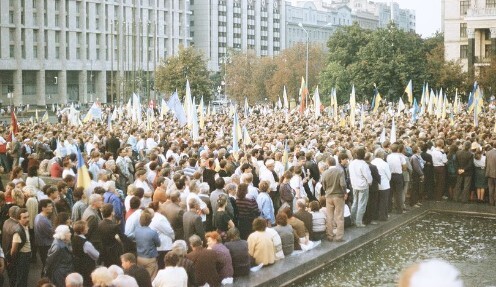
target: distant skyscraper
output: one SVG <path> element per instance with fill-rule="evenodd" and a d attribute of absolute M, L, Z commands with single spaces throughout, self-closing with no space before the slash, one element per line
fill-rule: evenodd
<path fill-rule="evenodd" d="M 13 94 L 13 104 L 35 104 L 40 105 L 78 101 L 83 103 L 95 101 L 107 102 L 127 99 L 133 91 L 143 96 L 149 96 L 151 75 L 160 59 L 177 53 L 179 45 L 190 46 L 189 19 L 191 13 L 188 0 L 138 0 L 98 1 L 82 0 L 78 1 L 56 0 L 0 0 L 0 97 L 4 104 L 8 104 L 7 94 Z"/>

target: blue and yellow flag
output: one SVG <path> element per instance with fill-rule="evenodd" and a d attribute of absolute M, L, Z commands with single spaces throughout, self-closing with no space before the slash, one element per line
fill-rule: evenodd
<path fill-rule="evenodd" d="M 76 187 L 82 187 L 86 189 L 86 188 L 90 187 L 91 183 L 91 181 L 89 173 L 84 161 L 83 157 L 81 153 L 78 148 L 77 153 L 77 172 Z"/>

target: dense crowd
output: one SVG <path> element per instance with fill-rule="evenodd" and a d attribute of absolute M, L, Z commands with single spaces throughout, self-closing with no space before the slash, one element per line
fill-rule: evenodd
<path fill-rule="evenodd" d="M 281 110 L 255 107 L 240 122 L 250 134 L 239 139 L 240 150 L 233 149 L 232 116 L 229 111 L 207 115 L 198 139 L 193 140 L 187 127 L 180 127 L 171 113 L 161 120 L 140 124 L 131 120 L 121 111 L 110 127 L 106 120 L 71 127 L 63 114 L 59 123 L 21 123 L 14 138 L 8 128 L 0 132 L 0 164 L 10 180 L 0 185 L 0 225 L 2 232 L 0 273 L 8 278 L 10 286 L 26 286 L 31 263 L 40 259 L 43 264 L 39 286 L 199 286 L 232 284 L 235 277 L 248 276 L 252 267 L 273 265 L 285 257 L 314 248 L 322 239 L 340 243 L 345 240 L 345 228 L 358 228 L 388 220 L 389 213 L 402 213 L 419 206 L 426 200 L 448 200 L 495 205 L 496 165 L 496 146 L 494 104 L 479 115 L 478 125 L 473 125 L 473 115 L 463 112 L 449 119 L 423 114 L 414 122 L 408 109 L 392 115 L 381 109 L 378 113 L 368 112 L 355 126 L 326 113 L 318 117 Z M 91 181 L 83 186 L 80 174 L 87 167 Z M 110 117 L 113 112 L 108 106 L 103 115 Z M 391 131 L 393 116 L 396 130 Z"/>

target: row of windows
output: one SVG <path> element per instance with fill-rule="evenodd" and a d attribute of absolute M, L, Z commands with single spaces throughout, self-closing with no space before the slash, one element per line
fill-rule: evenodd
<path fill-rule="evenodd" d="M 460 58 L 463 59 L 467 59 L 468 57 L 468 45 L 460 45 Z M 485 50 L 484 51 L 484 58 L 490 58 L 492 52 L 492 48 L 490 44 L 484 46 Z"/>

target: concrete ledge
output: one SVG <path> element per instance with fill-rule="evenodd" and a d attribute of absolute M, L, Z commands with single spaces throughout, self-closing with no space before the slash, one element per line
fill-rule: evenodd
<path fill-rule="evenodd" d="M 428 212 L 432 211 L 436 211 L 496 216 L 496 208 L 487 205 L 469 204 L 464 204 L 449 202 L 426 202 L 422 207 L 413 209 L 402 215 L 391 215 L 387 222 L 381 222 L 377 225 L 369 225 L 364 228 L 349 228 L 345 230 L 345 242 L 339 243 L 329 242 L 324 240 L 321 245 L 314 249 L 296 256 L 291 256 L 279 261 L 274 264 L 248 276 L 235 279 L 234 286 L 285 286 L 323 267 L 336 259 L 349 253 L 405 224 L 406 224 Z"/>

